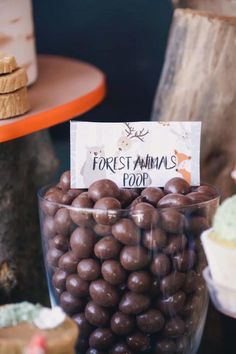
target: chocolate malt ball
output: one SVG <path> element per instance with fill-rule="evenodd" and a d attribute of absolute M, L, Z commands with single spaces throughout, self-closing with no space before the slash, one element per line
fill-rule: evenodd
<path fill-rule="evenodd" d="M 80 298 L 79 297 L 75 297 L 68 292 L 66 291 L 62 293 L 60 297 L 60 305 L 66 313 L 71 314 L 73 314 L 82 310 L 84 305 L 84 301 Z"/>
<path fill-rule="evenodd" d="M 82 337 L 88 337 L 92 331 L 93 329 L 93 328 L 87 320 L 84 313 L 78 313 L 72 317 L 73 319 L 77 324 L 79 328 L 81 338 Z"/>
<path fill-rule="evenodd" d="M 77 271 L 80 278 L 87 281 L 91 281 L 95 280 L 100 276 L 101 272 L 101 267 L 99 261 L 96 260 L 92 258 L 88 258 L 90 259 L 84 259 L 79 262 L 77 267 Z"/>
<path fill-rule="evenodd" d="M 169 296 L 174 295 L 177 291 L 181 289 L 184 283 L 185 279 L 185 274 L 180 272 L 175 271 L 161 279 L 160 286 L 161 291 L 164 296 Z"/>
<path fill-rule="evenodd" d="M 119 304 L 119 310 L 124 313 L 130 315 L 135 315 L 147 310 L 150 305 L 150 300 L 149 296 L 132 292 L 126 292 L 128 293 L 124 294 Z"/>
<path fill-rule="evenodd" d="M 162 340 L 158 340 L 155 346 L 155 354 L 175 354 L 176 352 L 176 345 L 174 341 L 170 339 L 160 339 Z"/>
<path fill-rule="evenodd" d="M 64 191 L 68 191 L 70 188 L 70 179 L 71 177 L 69 169 L 68 171 L 66 171 L 61 175 L 59 183 L 60 188 Z"/>
<path fill-rule="evenodd" d="M 167 337 L 176 338 L 177 338 L 183 335 L 185 331 L 185 323 L 180 317 L 176 316 L 176 317 L 169 319 L 166 323 L 164 328 L 164 332 Z"/>
<path fill-rule="evenodd" d="M 132 354 L 132 353 L 128 346 L 125 342 L 119 342 L 117 343 L 113 346 L 109 352 L 109 354 Z"/>
<path fill-rule="evenodd" d="M 63 252 L 67 252 L 68 250 L 69 242 L 67 237 L 62 235 L 58 234 L 50 241 L 50 248 L 53 247 Z"/>
<path fill-rule="evenodd" d="M 167 242 L 167 238 L 166 234 L 161 228 L 157 227 L 154 228 L 150 230 L 145 230 L 143 241 L 144 246 L 150 250 L 156 250 L 154 251 L 160 250 L 165 247 L 165 246 Z"/>
<path fill-rule="evenodd" d="M 62 204 L 63 199 L 63 195 L 64 195 L 62 191 L 58 189 L 53 189 L 53 191 L 51 193 L 49 189 L 48 193 L 47 191 L 42 202 L 41 203 L 41 207 L 43 211 L 46 215 L 53 216 L 54 216 L 56 212 L 60 207 L 58 204 Z"/>
<path fill-rule="evenodd" d="M 66 287 L 66 281 L 68 274 L 67 272 L 61 269 L 57 269 L 53 275 L 52 279 L 52 283 L 54 287 L 60 290 L 64 291 Z"/>
<path fill-rule="evenodd" d="M 70 200 L 70 203 L 68 204 L 71 204 L 73 200 L 81 194 L 87 190 L 84 189 L 69 189 L 66 193 L 66 194 Z"/>
<path fill-rule="evenodd" d="M 184 307 L 186 299 L 186 296 L 184 292 L 182 291 L 180 291 L 169 297 L 160 298 L 158 299 L 156 304 L 158 309 L 160 309 L 162 313 L 163 313 L 168 316 L 172 316 L 172 317 L 176 315 L 182 311 Z"/>
<path fill-rule="evenodd" d="M 201 299 L 196 295 L 189 295 L 185 303 L 184 307 L 181 312 L 181 314 L 183 317 L 184 318 L 191 317 L 195 314 L 198 315 L 202 306 Z"/>
<path fill-rule="evenodd" d="M 136 206 L 136 205 L 144 202 L 145 198 L 141 196 L 138 196 L 138 197 L 134 199 L 132 203 L 130 204 L 128 208 L 131 210 L 133 210 Z"/>
<path fill-rule="evenodd" d="M 71 274 L 73 275 L 69 275 L 66 280 L 66 288 L 68 292 L 72 295 L 76 297 L 87 297 L 89 294 L 89 283 L 86 281 L 82 279 L 76 274 Z"/>
<path fill-rule="evenodd" d="M 45 191 L 45 193 L 44 197 L 46 197 L 50 194 L 57 193 L 58 191 L 61 192 L 60 188 L 58 187 L 60 186 L 53 186 L 51 187 Z"/>
<path fill-rule="evenodd" d="M 171 270 L 171 263 L 169 258 L 167 255 L 160 253 L 156 255 L 155 255 L 152 262 L 151 267 L 151 271 L 154 275 L 159 277 L 163 277 L 169 274 Z"/>
<path fill-rule="evenodd" d="M 102 236 L 106 236 L 111 235 L 112 231 L 111 230 L 111 225 L 105 225 L 99 224 L 95 224 L 94 227 L 94 231 L 97 235 Z"/>
<path fill-rule="evenodd" d="M 70 251 L 62 255 L 60 259 L 58 264 L 59 268 L 67 272 L 68 273 L 76 273 L 77 267 L 79 261 L 78 257 L 72 252 Z"/>
<path fill-rule="evenodd" d="M 127 343 L 129 348 L 135 353 L 142 351 L 144 351 L 148 349 L 150 345 L 150 338 L 148 335 L 141 332 L 137 331 L 127 337 L 126 340 Z"/>
<path fill-rule="evenodd" d="M 94 348 L 89 348 L 86 352 L 86 354 L 107 354 L 103 351 L 101 351 Z"/>
<path fill-rule="evenodd" d="M 44 220 L 43 221 L 42 231 L 44 236 L 45 236 L 49 239 L 51 239 L 55 236 L 57 232 L 55 222 L 54 217 L 50 216 L 45 216 Z"/>
<path fill-rule="evenodd" d="M 98 224 L 107 225 L 112 225 L 118 220 L 119 216 L 119 211 L 121 208 L 121 204 L 118 199 L 117 199 L 110 197 L 105 197 L 100 199 L 95 203 L 93 216 L 95 220 Z"/>
<path fill-rule="evenodd" d="M 132 271 L 139 270 L 147 266 L 149 262 L 149 256 L 147 251 L 146 251 L 144 247 L 138 246 L 124 246 L 120 254 L 120 261 L 122 266 L 127 270 Z"/>
<path fill-rule="evenodd" d="M 91 334 L 89 340 L 89 346 L 99 350 L 105 350 L 110 348 L 113 344 L 115 340 L 115 337 L 111 330 L 107 328 L 97 328 L 99 329 L 95 329 Z"/>
<path fill-rule="evenodd" d="M 162 227 L 166 232 L 175 234 L 179 234 L 183 232 L 185 221 L 185 217 L 177 210 L 169 208 L 165 208 L 167 209 L 162 210 L 160 216 L 161 214 L 161 223 Z"/>
<path fill-rule="evenodd" d="M 166 194 L 173 193 L 183 194 L 183 195 L 187 194 L 191 191 L 191 187 L 188 182 L 181 178 L 175 177 L 177 178 L 173 178 L 166 183 L 164 187 L 164 191 Z"/>
<path fill-rule="evenodd" d="M 120 189 L 120 194 L 119 199 L 122 208 L 126 208 L 132 203 L 134 199 L 138 197 L 138 194 L 132 189 L 127 189 L 123 188 L 125 189 Z"/>
<path fill-rule="evenodd" d="M 75 229 L 70 238 L 70 244 L 71 248 L 75 255 L 79 258 L 89 258 L 93 253 L 94 243 L 95 245 L 96 240 L 96 236 L 94 232 L 90 229 L 88 228 L 79 227 Z"/>
<path fill-rule="evenodd" d="M 120 191 L 117 185 L 112 181 L 108 179 L 101 179 L 103 180 L 99 180 L 91 184 L 88 190 L 88 192 L 89 198 L 90 198 L 95 202 L 102 198 L 107 197 L 109 197 L 119 199 L 120 193 Z"/>
<path fill-rule="evenodd" d="M 202 185 L 198 187 L 196 191 L 204 194 L 209 196 L 209 199 L 213 199 L 219 196 L 218 192 L 216 188 L 210 185 Z"/>
<path fill-rule="evenodd" d="M 164 249 L 164 253 L 172 256 L 176 254 L 177 253 L 181 253 L 185 248 L 187 244 L 187 239 L 184 234 L 179 234 L 181 235 L 176 235 L 169 237 L 169 241 L 167 245 Z"/>
<path fill-rule="evenodd" d="M 194 216 L 196 217 L 192 217 L 186 220 L 185 225 L 185 229 L 188 234 L 194 237 L 200 236 L 204 231 L 210 228 L 210 225 L 206 218 L 201 216 Z"/>
<path fill-rule="evenodd" d="M 140 230 L 131 219 L 121 218 L 112 226 L 112 233 L 115 238 L 120 242 L 126 245 L 130 246 L 134 246 L 138 244 L 140 242 L 141 234 Z"/>
<path fill-rule="evenodd" d="M 83 226 L 88 226 L 92 224 L 93 217 L 92 214 L 92 209 L 91 211 L 85 210 L 93 208 L 94 202 L 89 198 L 88 193 L 89 192 L 83 192 L 78 196 L 74 199 L 71 205 L 73 207 L 70 211 L 70 216 L 73 221 L 76 225 Z"/>
<path fill-rule="evenodd" d="M 88 302 L 85 308 L 85 316 L 89 323 L 94 326 L 99 327 L 105 327 L 109 322 L 110 316 L 109 311 L 105 308 L 100 306 L 94 302 L 93 301 L 89 301 L 91 302 Z"/>
<path fill-rule="evenodd" d="M 86 352 L 86 354 L 104 354 L 106 353 L 102 350 L 100 350 L 93 348 L 89 348 Z"/>
<path fill-rule="evenodd" d="M 164 193 L 163 193 L 162 189 L 154 187 L 147 187 L 142 191 L 141 195 L 144 199 L 144 202 L 146 202 L 153 205 L 155 208 L 157 205 L 157 204 L 162 197 L 164 197 Z"/>
<path fill-rule="evenodd" d="M 118 256 L 120 252 L 121 248 L 121 244 L 112 236 L 106 236 L 101 239 L 96 243 L 94 248 L 94 252 L 97 258 L 104 260 L 114 258 Z"/>
<path fill-rule="evenodd" d="M 56 248 L 52 248 L 48 250 L 46 258 L 47 259 L 47 263 L 50 267 L 55 268 L 53 267 L 58 267 L 58 264 L 59 260 L 63 254 L 64 253 L 60 250 Z"/>
<path fill-rule="evenodd" d="M 181 194 L 175 193 L 171 194 L 168 194 L 163 197 L 158 203 L 158 207 L 183 207 L 191 205 L 192 202 L 191 201 L 187 196 Z"/>
<path fill-rule="evenodd" d="M 152 205 L 143 202 L 136 205 L 132 208 L 132 210 L 131 215 L 132 219 L 137 226 L 144 229 L 149 229 L 157 225 L 157 224 L 159 220 L 159 214 L 156 208 L 155 209 Z"/>
<path fill-rule="evenodd" d="M 187 272 L 186 275 L 185 281 L 183 286 L 183 290 L 186 294 L 190 294 L 195 291 L 198 285 L 200 280 L 201 280 L 200 277 L 195 271 L 191 270 Z"/>
<path fill-rule="evenodd" d="M 185 272 L 188 271 L 193 268 L 194 265 L 196 261 L 196 255 L 195 251 L 191 250 L 185 250 L 185 251 L 178 254 L 173 257 L 173 264 L 175 269 L 181 272 Z"/>
<path fill-rule="evenodd" d="M 197 192 L 192 192 L 187 195 L 187 196 L 192 202 L 192 204 L 196 204 L 205 202 L 209 200 L 209 195 L 203 194 L 205 193 Z"/>
<path fill-rule="evenodd" d="M 124 282 L 126 278 L 126 272 L 119 262 L 115 260 L 105 260 L 107 261 L 103 262 L 101 270 L 103 278 L 109 283 L 113 285 L 115 285 L 120 284 Z"/>
<path fill-rule="evenodd" d="M 149 309 L 149 310 L 141 314 L 136 317 L 137 324 L 140 330 L 145 333 L 149 334 L 152 333 L 156 333 L 160 331 L 163 327 L 165 323 L 165 320 L 161 312 L 155 309 Z"/>
<path fill-rule="evenodd" d="M 117 289 L 113 286 L 104 280 L 100 279 L 92 282 L 91 283 L 89 288 L 89 292 L 91 297 L 95 303 L 101 306 L 106 307 L 113 307 L 117 305 L 119 301 L 119 293 Z"/>
<path fill-rule="evenodd" d="M 134 292 L 139 293 L 148 293 L 151 288 L 152 284 L 152 278 L 150 274 L 146 271 L 135 271 L 137 272 L 133 272 L 129 275 L 127 284 L 129 289 Z"/>
<path fill-rule="evenodd" d="M 129 334 L 133 331 L 135 326 L 135 322 L 134 317 L 131 316 L 121 312 L 117 312 L 115 313 L 114 313 L 111 319 L 111 328 L 113 333 L 120 336 Z"/>

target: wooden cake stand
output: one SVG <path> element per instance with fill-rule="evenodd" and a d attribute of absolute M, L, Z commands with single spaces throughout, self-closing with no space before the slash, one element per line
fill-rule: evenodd
<path fill-rule="evenodd" d="M 0 121 L 0 142 L 11 140 L 49 127 L 65 121 L 86 112 L 102 101 L 105 95 L 105 78 L 103 73 L 96 68 L 86 63 L 80 62 L 76 60 L 52 56 L 39 56 L 38 65 L 39 63 L 39 76 L 38 80 L 33 86 L 29 88 L 29 96 L 32 108 L 30 112 L 22 116 L 16 118 L 3 120 Z"/>
<path fill-rule="evenodd" d="M 53 56 L 39 56 L 39 75 L 38 82 L 28 89 L 32 110 L 25 115 L 15 118 L 0 121 L 0 216 L 0 305 L 9 302 L 26 300 L 36 302 L 46 303 L 46 286 L 43 270 L 41 253 L 40 232 L 38 222 L 38 213 L 36 193 L 40 186 L 47 184 L 51 181 L 58 165 L 53 149 L 47 128 L 75 117 L 89 110 L 102 101 L 105 96 L 106 87 L 104 74 L 93 66 L 76 60 Z"/>

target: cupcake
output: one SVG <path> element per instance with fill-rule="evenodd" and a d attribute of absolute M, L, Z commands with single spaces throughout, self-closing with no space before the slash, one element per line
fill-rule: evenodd
<path fill-rule="evenodd" d="M 208 262 L 212 280 L 215 284 L 215 291 L 214 295 L 219 303 L 219 307 L 224 308 L 230 315 L 235 314 L 236 316 L 236 278 L 235 276 L 236 262 L 236 196 L 226 199 L 218 209 L 214 218 L 213 224 L 213 228 L 206 231 L 202 234 L 202 241 Z"/>
<path fill-rule="evenodd" d="M 45 354 L 75 354 L 75 347 L 78 335 L 78 329 L 76 324 L 64 314 L 60 308 L 49 309 L 41 306 L 23 302 L 23 303 L 7 305 L 0 307 L 0 354 L 10 354 L 35 353 L 32 348 L 36 346 L 35 338 L 41 338 L 41 352 Z"/>

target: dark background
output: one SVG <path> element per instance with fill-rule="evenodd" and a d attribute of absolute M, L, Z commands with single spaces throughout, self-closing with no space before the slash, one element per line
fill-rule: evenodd
<path fill-rule="evenodd" d="M 80 59 L 91 63 L 103 70 L 107 77 L 108 91 L 107 97 L 103 103 L 91 111 L 83 115 L 78 119 L 88 121 L 126 121 L 149 120 L 153 99 L 162 68 L 170 23 L 172 15 L 172 8 L 170 0 L 53 0 L 33 0 L 37 48 L 39 53 L 62 55 Z M 56 151 L 60 161 L 60 168 L 57 175 L 69 167 L 69 121 L 50 129 Z"/>
<path fill-rule="evenodd" d="M 126 121 L 149 120 L 154 95 L 162 67 L 167 39 L 172 13 L 171 3 L 167 0 L 85 0 L 33 0 L 38 52 L 63 55 L 72 57 L 87 61 L 97 66 L 105 72 L 108 82 L 108 95 L 103 104 L 90 112 L 80 117 L 79 119 L 97 121 Z M 54 140 L 63 139 L 69 140 L 69 124 L 67 123 L 51 129 Z"/>

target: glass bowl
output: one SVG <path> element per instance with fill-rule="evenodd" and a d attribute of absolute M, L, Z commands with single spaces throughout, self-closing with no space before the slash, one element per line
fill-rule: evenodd
<path fill-rule="evenodd" d="M 64 204 L 46 200 L 49 187 L 45 187 L 38 194 L 43 252 L 49 291 L 52 306 L 58 305 L 77 322 L 80 329 L 80 338 L 78 346 L 81 353 L 142 353 L 195 354 L 200 344 L 208 306 L 208 295 L 207 288 L 201 273 L 207 264 L 200 238 L 201 233 L 212 225 L 212 220 L 219 203 L 219 197 L 200 203 L 189 206 L 179 207 L 112 210 L 105 210 L 90 208 L 79 208 L 70 206 L 67 199 Z M 95 348 L 99 351 L 87 351 L 89 347 Z"/>
<path fill-rule="evenodd" d="M 203 270 L 203 276 L 206 282 L 209 291 L 210 297 L 213 303 L 217 310 L 224 314 L 228 316 L 236 319 L 236 290 L 234 289 L 227 288 L 221 285 L 216 283 L 212 278 L 211 274 L 210 269 L 211 268 L 207 267 Z"/>

